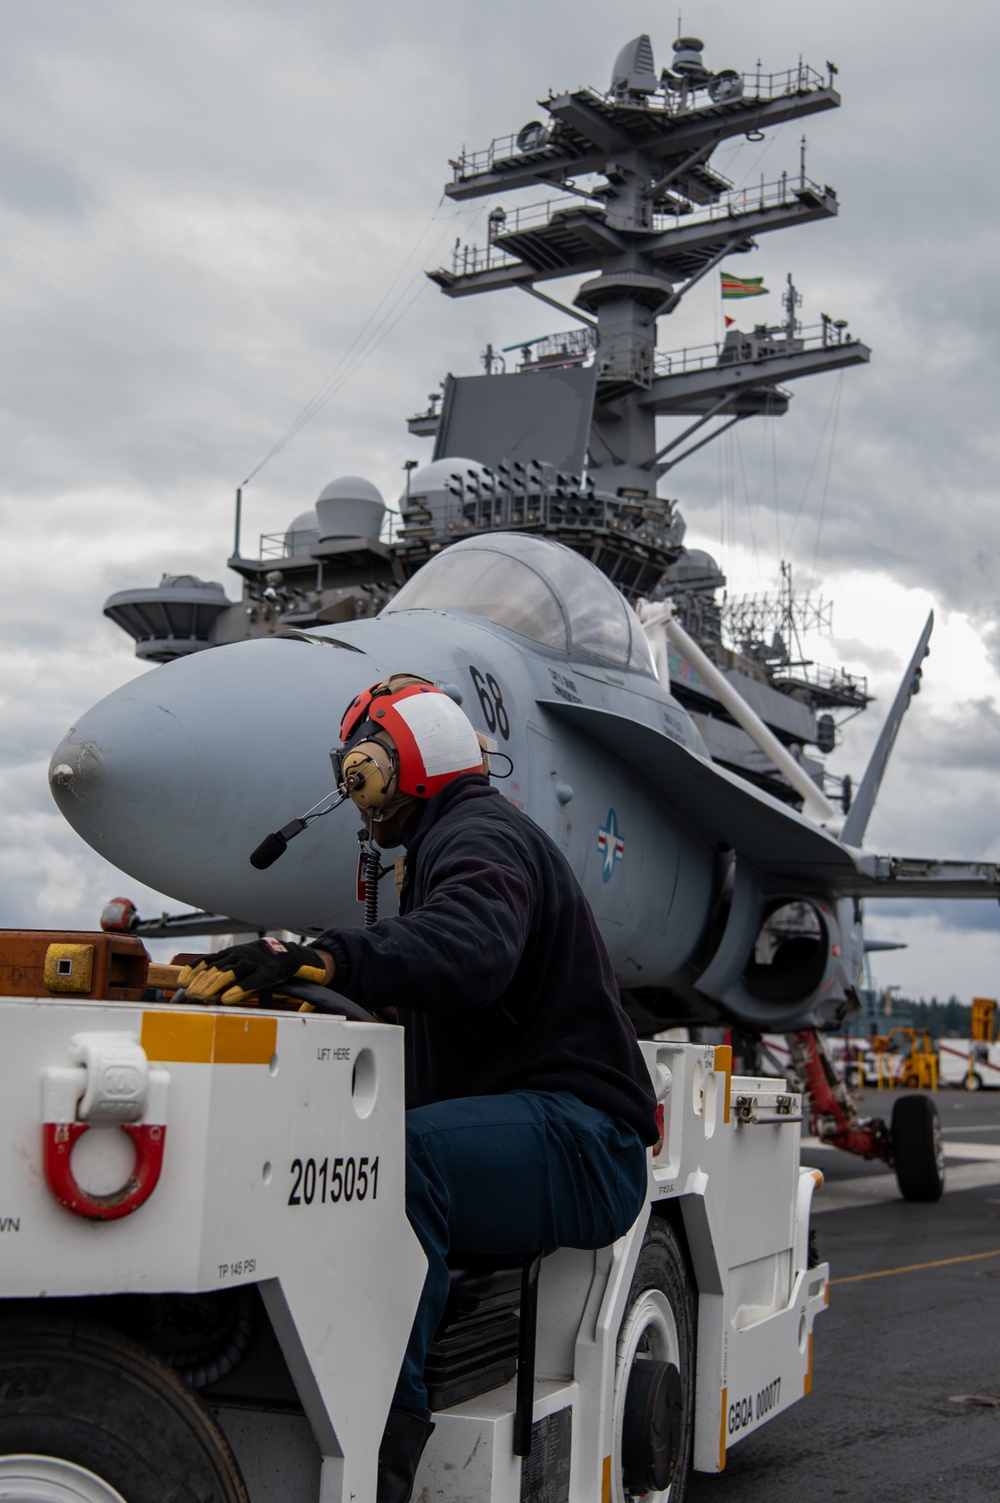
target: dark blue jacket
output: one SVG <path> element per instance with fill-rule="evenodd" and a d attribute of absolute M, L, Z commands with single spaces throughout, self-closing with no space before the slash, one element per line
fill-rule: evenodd
<path fill-rule="evenodd" d="M 632 1025 L 623 1011 L 608 955 L 588 903 L 563 854 L 532 820 L 512 807 L 482 775 L 471 774 L 449 783 L 424 809 L 409 840 L 399 914 L 368 928 L 328 930 L 312 942 L 336 960 L 335 989 L 368 1008 L 393 1005 L 406 1030 L 407 1105 L 522 1089 L 570 1091 L 582 1101 L 629 1123 L 647 1144 L 656 1140 L 654 1095 Z"/>

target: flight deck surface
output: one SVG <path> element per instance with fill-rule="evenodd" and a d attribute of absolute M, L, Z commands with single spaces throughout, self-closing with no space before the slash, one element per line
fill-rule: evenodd
<path fill-rule="evenodd" d="M 1000 1397 L 1000 1091 L 969 1094 L 955 1089 L 934 1093 L 946 1137 L 947 1185 L 944 1199 L 932 1204 L 902 1201 L 893 1174 L 805 1138 L 801 1162 L 822 1169 L 826 1180 L 812 1202 L 820 1254 L 831 1266 L 830 1304 L 815 1352 L 811 1400 L 729 1451 L 722 1476 L 692 1476 L 687 1503 L 828 1503 L 843 1497 L 854 1503 L 991 1503 L 997 1497 L 1000 1468 L 1000 1407 L 957 1399 Z M 893 1093 L 865 1091 L 859 1107 L 861 1115 L 890 1113 Z"/>

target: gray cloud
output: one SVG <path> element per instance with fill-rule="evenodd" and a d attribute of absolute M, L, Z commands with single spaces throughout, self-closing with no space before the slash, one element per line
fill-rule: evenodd
<path fill-rule="evenodd" d="M 1000 753 L 1000 712 L 992 700 L 981 699 L 958 704 L 947 719 L 925 717 L 920 726 L 919 740 L 908 738 L 902 741 L 899 751 L 900 758 L 911 765 L 929 760 L 940 773 L 977 771 L 986 775 L 989 782 L 995 781 Z"/>
<path fill-rule="evenodd" d="M 8 13 L 0 69 L 0 410 L 2 558 L 0 699 L 5 728 L 0 795 L 18 821 L 8 831 L 0 899 L 10 922 L 93 922 L 94 906 L 122 881 L 80 845 L 49 806 L 43 777 L 50 750 L 78 711 L 138 671 L 127 639 L 99 615 L 110 591 L 186 570 L 239 587 L 223 568 L 232 540 L 232 491 L 333 369 L 397 273 L 381 340 L 317 419 L 247 490 L 245 538 L 283 528 L 335 473 L 366 473 L 394 498 L 404 459 L 429 457 L 403 426 L 447 370 L 474 371 L 480 350 L 558 328 L 561 320 L 517 293 L 451 303 L 423 283 L 421 268 L 445 261 L 455 237 L 483 240 L 481 206 L 438 205 L 451 156 L 522 125 L 550 86 L 606 85 L 615 53 L 628 38 L 649 29 L 659 63 L 668 60 L 672 19 L 643 0 L 509 0 L 504 9 L 384 0 L 377 22 L 359 5 L 181 0 L 167 8 L 41 0 Z M 806 122 L 809 173 L 839 190 L 839 218 L 769 239 L 742 263 L 779 289 L 789 268 L 805 293 L 804 317 L 845 316 L 875 351 L 871 367 L 845 374 L 826 486 L 836 379 L 802 384 L 785 419 L 746 424 L 670 476 L 695 541 L 754 537 L 764 572 L 785 549 L 801 579 L 838 570 L 882 571 L 973 617 L 1000 664 L 998 457 L 995 419 L 998 214 L 987 188 L 995 174 L 992 117 L 1000 18 L 982 2 L 970 5 L 968 43 L 943 45 L 939 7 L 913 0 L 901 33 L 898 8 L 846 0 L 764 0 L 752 7 L 694 0 L 683 11 L 717 67 L 838 62 L 844 109 Z M 1000 813 L 990 787 L 998 711 L 985 695 L 949 718 L 913 708 L 872 826 L 872 842 L 917 853 L 1000 854 Z M 880 707 L 851 730 L 842 757 L 860 771 L 903 661 L 893 643 L 873 641 L 861 658 L 877 685 Z M 723 167 L 739 184 L 797 169 L 800 128 L 787 126 L 769 146 L 733 143 Z M 661 333 L 663 348 L 713 337 L 683 310 Z M 967 921 L 934 909 L 936 965 Z M 857 633 L 840 611 L 836 649 L 850 667 Z"/>
<path fill-rule="evenodd" d="M 8 137 L 0 140 L 0 202 L 6 209 L 12 209 L 29 217 L 79 217 L 94 206 L 93 197 L 77 174 L 65 165 L 41 152 L 28 143 Z"/>
<path fill-rule="evenodd" d="M 902 927 L 924 929 L 928 935 L 949 931 L 961 934 L 972 932 L 995 936 L 998 925 L 995 900 L 938 902 L 934 901 L 898 902 L 871 900 L 864 906 L 869 929 L 875 932 L 889 934 Z M 993 984 L 984 976 L 981 984 L 985 986 Z"/>

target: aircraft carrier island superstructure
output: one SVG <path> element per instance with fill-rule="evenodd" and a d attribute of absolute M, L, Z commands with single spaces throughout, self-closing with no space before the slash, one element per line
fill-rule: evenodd
<path fill-rule="evenodd" d="M 580 328 L 528 343 L 513 371 L 488 348 L 482 375 L 445 380 L 440 398 L 409 425 L 435 445 L 425 466 L 409 459 L 395 532 L 385 531 L 385 503 L 370 481 L 344 475 L 253 558 L 240 549 L 240 492 L 232 566 L 245 581 L 242 601 L 189 577 L 117 595 L 104 608 L 134 636 L 141 657 L 177 660 L 118 689 L 82 715 L 53 753 L 49 786 L 64 817 L 100 855 L 149 889 L 197 906 L 194 912 L 142 922 L 127 898 L 110 902 L 101 926 L 150 938 L 280 930 L 313 935 L 358 926 L 358 866 L 350 841 L 306 837 L 274 872 L 289 843 L 353 796 L 340 762 L 329 787 L 330 713 L 402 668 L 462 704 L 492 757 L 497 793 L 536 822 L 568 860 L 600 929 L 625 1008 L 643 1035 L 678 1026 L 733 1028 L 752 1053 L 757 1035 L 783 1032 L 820 1142 L 893 1167 L 905 1198 L 932 1201 L 944 1192 L 944 1157 L 936 1109 L 927 1095 L 899 1097 L 890 1120 L 862 1117 L 835 1072 L 822 1033 L 857 1015 L 865 963 L 864 900 L 999 897 L 1000 864 L 887 854 L 865 848 L 865 836 L 896 736 L 919 681 L 934 622 L 927 617 L 855 794 L 842 787 L 843 816 L 825 792 L 822 755 L 836 743 L 836 717 L 865 708 L 865 684 L 804 660 L 797 632 L 822 606 L 797 600 L 787 565 L 778 598 L 719 602 L 724 577 L 707 553 L 685 550 L 679 511 L 656 487 L 687 454 L 744 417 L 781 415 L 791 378 L 864 362 L 869 352 L 834 318 L 803 329 L 789 278 L 782 323 L 729 332 L 712 351 L 657 358 L 656 325 L 701 278 L 720 272 L 723 289 L 760 287 L 733 267 L 759 233 L 833 215 L 837 198 L 805 172 L 748 190 L 731 188 L 709 163 L 719 143 L 837 105 L 833 74 L 708 72 L 697 40 L 680 38 L 669 71 L 658 76 L 646 36 L 618 54 L 608 91 L 553 96 L 517 135 L 453 162 L 452 197 L 490 196 L 488 245 L 455 247 L 450 266 L 430 274 L 454 298 L 513 286 L 554 303 L 538 284 L 572 280 L 572 302 L 555 305 Z M 377 922 L 376 878 L 391 873 L 362 830 L 367 922 Z M 538 209 L 496 204 L 539 180 L 559 195 Z M 748 1127 L 762 1120 L 750 1094 L 732 1103 Z M 454 903 L 473 897 L 457 855 Z M 450 920 L 429 917 L 430 954 Z M 708 1096 L 699 1084 L 694 1109 L 709 1118 Z M 439 968 L 424 986 L 451 985 Z M 274 689 L 261 714 L 260 684 Z"/>
<path fill-rule="evenodd" d="M 354 476 L 337 479 L 283 533 L 262 537 L 256 558 L 241 552 L 238 492 L 236 542 L 229 566 L 244 579 L 242 598 L 232 602 L 221 584 L 165 574 L 158 588 L 120 591 L 105 604 L 105 613 L 134 637 L 138 656 L 158 662 L 247 637 L 279 634 L 375 614 L 424 562 L 457 539 L 495 530 L 529 531 L 561 542 L 593 559 L 630 601 L 672 598 L 680 621 L 821 787 L 826 779 L 821 757 L 835 745 L 837 716 L 857 714 L 870 701 L 863 678 L 807 661 L 797 643 L 800 627 L 830 620 L 824 604 L 796 598 L 786 569 L 779 596 L 740 602 L 719 601 L 726 579 L 708 553 L 684 548 L 684 523 L 676 504 L 656 488 L 688 456 L 748 417 L 780 417 L 790 405 L 786 382 L 866 362 L 871 352 L 836 318 L 805 328 L 796 316 L 800 298 L 789 276 L 781 324 L 729 329 L 721 343 L 670 354 L 657 352 L 658 325 L 693 287 L 754 247 L 760 235 L 837 215 L 836 193 L 807 176 L 804 141 L 795 171 L 737 189 L 711 163 L 717 147 L 735 137 L 760 140 L 771 127 L 839 106 L 832 65 L 822 75 L 801 62 L 783 73 L 710 71 L 697 37 L 675 40 L 669 67 L 657 72 L 651 41 L 644 34 L 621 49 L 606 92 L 586 87 L 541 101 L 544 117 L 451 162 L 450 199 L 493 198 L 485 246 L 456 244 L 448 264 L 427 274 L 452 299 L 518 287 L 573 320 L 573 329 L 483 355 L 483 375 L 446 378 L 427 409 L 408 420 L 411 435 L 434 439 L 433 458 L 424 466 L 408 460 L 398 525 L 386 535 L 386 509 L 376 487 Z M 704 679 L 672 650 L 671 688 L 694 716 L 713 758 L 790 802 L 798 796 L 729 715 Z M 570 306 L 549 296 L 545 283 L 582 277 Z M 666 440 L 657 418 L 676 420 Z"/>

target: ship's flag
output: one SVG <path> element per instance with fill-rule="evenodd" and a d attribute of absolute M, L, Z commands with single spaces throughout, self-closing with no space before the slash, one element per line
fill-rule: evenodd
<path fill-rule="evenodd" d="M 758 296 L 766 294 L 769 290 L 764 286 L 762 277 L 747 278 L 724 272 L 720 272 L 721 280 L 721 295 L 723 299 L 732 299 Z"/>
<path fill-rule="evenodd" d="M 735 322 L 735 318 L 731 317 L 727 315 L 724 315 L 724 322 L 727 329 L 732 326 Z"/>

